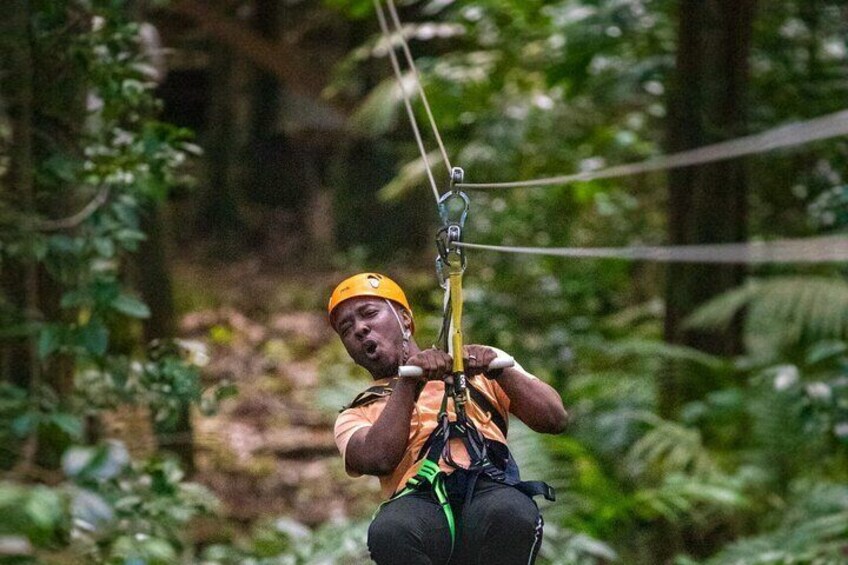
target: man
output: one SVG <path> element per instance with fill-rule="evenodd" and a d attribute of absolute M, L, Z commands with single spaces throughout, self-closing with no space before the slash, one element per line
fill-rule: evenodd
<path fill-rule="evenodd" d="M 466 345 L 463 354 L 472 400 L 465 405 L 468 418 L 482 436 L 492 460 L 481 473 L 479 464 L 470 467 L 469 444 L 450 433 L 443 453 L 435 453 L 439 468 L 449 475 L 443 480 L 451 508 L 444 509 L 432 484 L 416 480 L 429 444 L 431 448 L 445 389 L 444 377 L 452 372 L 452 358 L 438 349 L 421 350 L 412 337 L 415 329 L 411 308 L 401 288 L 389 278 L 375 273 L 361 273 L 341 282 L 332 294 L 328 308 L 331 323 L 352 359 L 371 373 L 375 384 L 342 411 L 335 424 L 335 437 L 347 471 L 351 476 L 372 475 L 379 477 L 384 497 L 388 499 L 379 509 L 368 531 L 368 546 L 372 559 L 380 565 L 402 564 L 407 565 L 477 563 L 510 565 L 532 563 L 541 543 L 542 520 L 537 507 L 528 494 L 550 494 L 536 487 L 544 483 L 521 483 L 506 446 L 506 423 L 511 412 L 538 433 L 561 433 L 568 417 L 558 394 L 549 386 L 517 366 L 496 371 L 487 370 L 499 352 L 483 345 Z M 422 377 L 397 377 L 400 364 L 421 367 Z M 452 402 L 448 406 L 449 420 L 457 420 Z"/>

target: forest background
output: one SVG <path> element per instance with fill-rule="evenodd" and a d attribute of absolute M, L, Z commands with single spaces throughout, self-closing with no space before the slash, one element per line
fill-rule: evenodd
<path fill-rule="evenodd" d="M 345 478 L 330 432 L 336 411 L 368 382 L 351 364 L 325 323 L 324 304 L 334 283 L 356 270 L 386 271 L 409 288 L 422 344 L 436 339 L 441 297 L 432 265 L 438 219 L 370 1 L 222 0 L 210 1 L 8 0 L 0 17 L 0 466 L 0 561 L 12 563 L 365 563 L 364 532 L 378 497 L 374 482 Z M 511 440 L 525 476 L 547 480 L 558 488 L 560 500 L 547 506 L 542 563 L 844 563 L 848 558 L 848 295 L 843 264 L 734 267 L 503 255 L 475 250 L 468 259 L 465 324 L 469 340 L 501 347 L 559 390 L 574 419 L 565 435 L 540 438 L 513 422 Z M 478 0 L 400 1 L 400 15 L 449 154 L 471 182 L 510 180 L 586 171 L 704 145 L 844 109 L 848 84 L 848 2 L 832 0 Z M 848 140 L 840 139 L 665 173 L 548 187 L 473 193 L 466 239 L 481 243 L 588 247 L 729 242 L 843 233 L 848 219 Z M 436 151 L 429 155 L 440 184 L 448 183 Z"/>

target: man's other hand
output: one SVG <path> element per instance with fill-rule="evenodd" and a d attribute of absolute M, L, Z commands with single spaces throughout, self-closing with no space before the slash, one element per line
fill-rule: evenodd
<path fill-rule="evenodd" d="M 413 355 L 406 361 L 405 365 L 411 365 L 420 367 L 425 374 L 421 377 L 421 381 L 438 380 L 443 379 L 445 375 L 452 372 L 453 358 L 445 352 L 434 348 L 420 351 L 420 352 Z"/>
<path fill-rule="evenodd" d="M 497 357 L 497 353 L 492 348 L 482 345 L 465 345 L 463 349 L 465 374 L 469 376 L 480 374 L 484 374 L 489 378 L 496 378 L 503 372 L 500 370 L 489 371 L 488 366 Z"/>

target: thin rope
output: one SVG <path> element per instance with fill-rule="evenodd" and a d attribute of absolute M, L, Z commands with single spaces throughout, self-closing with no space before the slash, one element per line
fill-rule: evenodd
<path fill-rule="evenodd" d="M 403 28 L 397 12 L 394 0 L 386 0 L 390 15 L 396 28 L 397 34 L 408 65 L 415 79 L 415 83 L 428 117 L 434 136 L 436 140 L 444 162 L 446 164 L 448 175 L 450 175 L 452 170 L 452 166 L 444 145 L 435 119 L 432 112 L 420 78 L 420 75 L 418 71 L 407 42 L 404 36 Z M 392 45 L 388 46 L 391 50 Z"/>
<path fill-rule="evenodd" d="M 424 145 L 415 116 L 410 103 L 410 100 L 403 82 L 403 78 L 397 58 L 392 47 L 392 41 L 382 6 L 379 0 L 373 0 L 380 26 L 384 37 L 387 43 L 387 49 L 394 73 L 399 86 L 407 113 L 425 168 L 436 202 L 438 203 L 440 196 L 435 179 L 434 179 Z"/>
<path fill-rule="evenodd" d="M 792 123 L 768 130 L 764 132 L 669 155 L 652 158 L 642 162 L 615 166 L 600 170 L 532 180 L 488 183 L 459 183 L 455 185 L 460 188 L 475 189 L 488 189 L 558 185 L 604 179 L 621 177 L 708 163 L 783 148 L 795 146 L 848 134 L 848 109 L 805 121 Z"/>
<path fill-rule="evenodd" d="M 827 263 L 848 261 L 848 237 L 842 235 L 778 240 L 763 242 L 667 246 L 638 246 L 611 248 L 589 248 L 579 247 L 555 248 L 499 246 L 459 242 L 455 245 L 464 248 L 514 253 L 579 258 L 601 258 L 650 261 L 667 263 L 672 262 L 746 264 L 781 263 Z"/>

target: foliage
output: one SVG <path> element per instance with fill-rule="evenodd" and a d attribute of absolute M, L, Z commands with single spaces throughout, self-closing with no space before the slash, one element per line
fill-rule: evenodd
<path fill-rule="evenodd" d="M 203 555 L 204 563 L 219 565 L 241 564 L 260 565 L 301 565 L 312 564 L 329 565 L 337 563 L 359 563 L 368 561 L 365 541 L 369 520 L 350 523 L 330 524 L 313 531 L 305 526 L 287 518 L 280 518 L 258 524 L 254 528 L 249 538 L 234 546 L 213 546 L 206 549 Z"/>
<path fill-rule="evenodd" d="M 0 267 L 4 272 L 1 341 L 13 347 L 27 339 L 36 353 L 23 373 L 10 376 L 24 387 L 0 384 L 0 437 L 3 441 L 0 463 L 10 478 L 0 486 L 0 511 L 3 515 L 1 555 L 27 562 L 53 557 L 79 562 L 174 563 L 185 549 L 183 526 L 196 514 L 212 511 L 216 501 L 203 487 L 187 482 L 175 462 L 159 459 L 132 463 L 125 447 L 116 441 L 94 442 L 96 423 L 102 411 L 137 402 L 148 406 L 157 421 L 170 421 L 187 402 L 205 403 L 210 410 L 225 391 L 203 392 L 191 344 L 164 340 L 145 349 L 137 347 L 138 320 L 150 317 L 150 310 L 129 288 L 124 267 L 145 237 L 141 218 L 174 187 L 187 182 L 181 168 L 189 153 L 197 153 L 189 132 L 158 121 L 159 102 L 138 24 L 129 19 L 129 3 L 108 1 L 28 2 L 10 9 L 16 14 L 4 20 L 4 74 L 14 77 L 3 85 L 2 189 L 0 196 Z M 25 302 L 5 284 L 22 276 L 31 293 Z M 39 284 L 25 277 L 34 271 Z"/>
<path fill-rule="evenodd" d="M 700 307 L 689 319 L 689 326 L 700 328 L 715 328 L 728 326 L 740 310 L 746 308 L 745 333 L 748 347 L 755 351 L 767 348 L 766 355 L 773 354 L 774 350 L 792 343 L 809 343 L 824 339 L 844 339 L 848 333 L 848 286 L 843 280 L 821 277 L 785 277 L 751 280 L 744 286 L 719 296 Z"/>
<path fill-rule="evenodd" d="M 217 500 L 201 485 L 183 482 L 183 473 L 173 461 L 152 460 L 141 464 L 131 464 L 128 454 L 121 444 L 113 442 L 94 447 L 68 449 L 63 459 L 63 470 L 75 483 L 70 490 L 75 539 L 87 550 L 88 558 L 96 562 L 137 561 L 149 563 L 173 563 L 184 547 L 180 532 L 182 527 L 197 513 L 209 513 L 215 509 Z"/>
<path fill-rule="evenodd" d="M 844 413 L 846 305 L 840 267 L 824 267 L 788 277 L 786 268 L 762 267 L 748 284 L 704 306 L 690 321 L 691 329 L 720 328 L 744 313 L 746 353 L 729 360 L 661 343 L 663 271 L 654 267 L 611 261 L 566 260 L 470 252 L 466 280 L 466 339 L 501 346 L 561 391 L 574 419 L 570 435 L 539 444 L 530 435 L 513 438 L 512 445 L 530 445 L 529 466 L 557 484 L 566 502 L 544 509 L 551 523 L 570 540 L 587 539 L 603 548 L 600 553 L 568 553 L 570 562 L 597 559 L 648 563 L 705 559 L 736 537 L 752 537 L 717 554 L 713 562 L 736 562 L 736 556 L 772 545 L 778 552 L 767 558 L 740 557 L 739 562 L 827 562 L 829 551 L 844 551 L 846 536 L 837 524 L 838 511 L 823 517 L 795 503 L 799 485 L 845 482 Z M 590 170 L 660 154 L 665 125 L 667 78 L 674 61 L 677 8 L 673 2 L 563 1 L 551 2 L 409 2 L 402 8 L 408 37 L 452 163 L 464 167 L 467 182 L 511 180 Z M 484 243 L 545 246 L 603 246 L 661 242 L 666 225 L 657 207 L 664 202 L 664 179 L 658 174 L 639 178 L 533 189 L 473 192 L 466 240 Z M 753 37 L 749 110 L 751 131 L 843 109 L 846 66 L 844 1 L 809 3 L 784 0 L 758 15 Z M 843 228 L 846 144 L 839 140 L 784 155 L 751 157 L 751 233 L 785 237 Z M 364 69 L 387 69 L 385 41 L 373 37 L 353 51 L 340 69 L 333 93 L 359 100 L 358 129 L 371 137 L 406 132 L 397 89 L 391 76 L 372 89 L 355 75 Z M 667 376 L 670 364 L 711 382 L 711 393 L 683 407 L 678 421 L 656 417 L 658 382 Z M 422 162 L 411 142 L 398 149 L 398 175 L 384 186 L 381 196 L 408 202 L 427 199 Z M 801 517 L 782 522 L 778 516 L 792 506 L 811 521 L 806 543 L 788 533 Z M 372 17 L 370 1 L 329 2 L 357 20 Z M 434 291 L 429 306 L 438 311 L 441 296 Z M 441 164 L 433 157 L 435 174 L 444 180 Z"/>
<path fill-rule="evenodd" d="M 719 327 L 745 312 L 746 354 L 730 360 L 661 343 L 663 271 L 626 262 L 507 257 L 479 252 L 468 256 L 466 336 L 505 348 L 563 394 L 574 421 L 569 435 L 542 439 L 514 425 L 511 441 L 526 477 L 547 479 L 559 488 L 560 502 L 544 508 L 548 523 L 542 558 L 550 563 L 749 563 L 836 562 L 844 556 L 848 538 L 844 484 L 848 481 L 848 362 L 845 329 L 847 301 L 839 267 L 810 270 L 814 276 L 785 276 L 785 269 L 761 268 L 749 284 L 709 303 L 690 320 L 693 328 Z M 13 56 L 3 60 L 0 123 L 0 318 L 0 341 L 15 346 L 29 339 L 38 355 L 33 377 L 13 375 L 25 388 L 0 383 L 0 465 L 9 476 L 0 485 L 0 555 L 29 560 L 169 563 L 194 559 L 184 534 L 191 517 L 214 510 L 215 502 L 167 460 L 132 462 L 120 443 L 93 440 L 90 424 L 102 411 L 133 402 L 149 406 L 156 421 L 169 423 L 188 401 L 210 410 L 232 388 L 201 389 L 198 350 L 190 343 L 166 340 L 140 348 L 137 329 L 150 310 L 128 286 L 124 269 L 144 236 L 141 219 L 175 187 L 186 182 L 180 165 L 197 150 L 186 131 L 158 122 L 152 75 L 126 1 L 33 1 L 24 27 L 4 18 L 0 42 Z M 659 155 L 664 139 L 667 77 L 674 61 L 677 4 L 663 0 L 452 1 L 403 2 L 406 29 L 450 155 L 471 181 L 506 180 L 593 169 Z M 661 242 L 664 238 L 664 178 L 648 177 L 498 193 L 474 193 L 466 239 L 487 243 L 595 246 Z M 749 111 L 752 131 L 841 109 L 846 98 L 844 1 L 778 0 L 759 12 L 754 32 Z M 785 236 L 843 229 L 848 145 L 839 140 L 788 154 L 751 158 L 751 232 Z M 423 193 L 424 165 L 408 137 L 395 79 L 369 80 L 387 68 L 385 40 L 373 36 L 353 50 L 328 92 L 355 106 L 351 126 L 385 160 L 397 160 L 397 175 L 379 192 L 394 212 L 435 218 Z M 280 518 L 257 524 L 245 538 L 204 548 L 200 559 L 210 563 L 329 563 L 363 559 L 365 520 L 314 529 Z M 656 416 L 658 385 L 671 364 L 715 384 L 710 393 L 684 406 L 676 420 Z M 321 406 L 335 410 L 357 392 L 344 352 L 337 347 L 321 351 Z M 374 19 L 370 0 L 325 1 L 360 27 Z M 36 271 L 44 294 L 30 303 L 4 285 Z M 424 311 L 418 318 L 424 335 L 434 334 L 438 319 Z M 32 195 L 19 193 L 21 171 L 32 171 Z M 365 248 L 350 252 L 351 263 L 380 254 Z M 438 312 L 441 296 L 435 290 L 422 310 Z M 34 140 L 28 156 L 19 138 Z M 438 179 L 445 176 L 433 152 Z"/>
<path fill-rule="evenodd" d="M 726 563 L 751 564 L 820 563 L 836 563 L 845 559 L 845 540 L 848 535 L 848 509 L 845 485 L 825 484 L 799 484 L 798 492 L 793 493 L 780 524 L 775 530 L 759 536 L 744 539 L 734 543 L 706 562 L 713 565 Z M 680 565 L 685 565 L 688 560 L 679 560 Z"/>
<path fill-rule="evenodd" d="M 144 463 L 131 463 L 126 447 L 115 441 L 92 447 L 70 447 L 63 456 L 63 471 L 70 481 L 57 488 L 42 486 L 29 487 L 13 483 L 0 483 L 0 510 L 8 519 L 4 521 L 0 533 L 4 540 L 3 555 L 32 555 L 37 548 L 55 553 L 72 542 L 66 551 L 87 562 L 119 562 L 174 563 L 182 546 L 180 529 L 194 514 L 211 512 L 217 503 L 210 493 L 198 485 L 182 482 L 182 473 L 173 462 L 152 460 Z"/>

